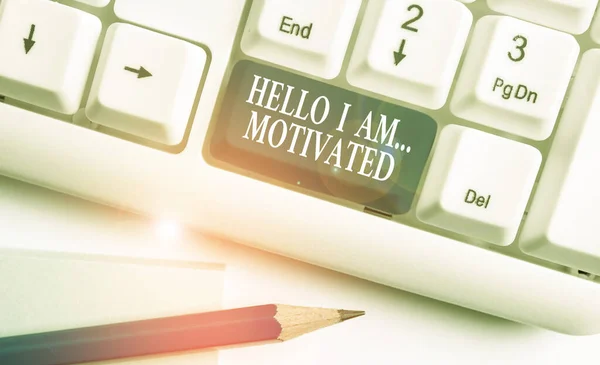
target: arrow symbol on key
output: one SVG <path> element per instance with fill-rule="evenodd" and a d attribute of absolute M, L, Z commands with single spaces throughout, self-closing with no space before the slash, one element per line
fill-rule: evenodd
<path fill-rule="evenodd" d="M 394 62 L 395 66 L 398 66 L 403 59 L 407 56 L 404 52 L 406 41 L 407 40 L 403 39 L 399 48 L 399 50 L 394 52 Z"/>
<path fill-rule="evenodd" d="M 123 68 L 127 71 L 134 73 L 138 75 L 137 78 L 139 79 L 153 76 L 150 72 L 143 67 L 138 68 L 140 69 L 136 69 L 129 67 L 125 66 L 127 67 Z"/>
<path fill-rule="evenodd" d="M 25 53 L 28 54 L 35 44 L 36 43 L 33 39 L 33 38 L 35 31 L 35 24 L 32 24 L 30 28 L 29 36 L 28 38 L 24 38 L 24 43 Z"/>

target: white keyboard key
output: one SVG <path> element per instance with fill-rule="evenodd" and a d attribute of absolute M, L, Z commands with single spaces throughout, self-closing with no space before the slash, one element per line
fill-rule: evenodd
<path fill-rule="evenodd" d="M 96 7 L 103 7 L 107 6 L 110 2 L 112 0 L 75 0 L 77 1 L 84 4 Z"/>
<path fill-rule="evenodd" d="M 510 245 L 514 240 L 541 163 L 541 155 L 534 147 L 461 126 L 451 125 L 443 128 L 417 208 L 417 216 L 422 221 L 458 233 L 481 239 L 499 245 Z"/>
<path fill-rule="evenodd" d="M 592 25 L 590 29 L 590 36 L 594 42 L 600 44 L 600 7 L 598 7 L 596 14 L 596 16 L 592 23 Z"/>
<path fill-rule="evenodd" d="M 348 73 L 348 81 L 353 85 L 367 90 L 431 109 L 440 109 L 445 103 L 472 24 L 472 13 L 463 5 L 454 1 L 424 0 L 388 0 L 384 2 L 370 2 L 352 57 Z"/>
<path fill-rule="evenodd" d="M 204 50 L 187 42 L 129 25 L 117 23 L 112 25 L 108 30 L 86 111 L 86 115 L 92 122 L 164 144 L 173 145 L 180 143 L 185 133 L 206 62 L 206 54 Z M 155 52 L 160 49 L 160 56 Z"/>
<path fill-rule="evenodd" d="M 5 0 L 0 3 L 0 94 L 64 114 L 73 114 L 79 109 L 101 28 L 99 19 L 87 13 L 47 0 Z"/>
<path fill-rule="evenodd" d="M 489 7 L 496 11 L 542 25 L 563 31 L 575 34 L 582 34 L 589 28 L 598 0 L 487 0 Z"/>
<path fill-rule="evenodd" d="M 520 240 L 521 249 L 529 254 L 574 268 L 600 275 L 600 245 L 598 239 L 598 210 L 600 206 L 600 195 L 598 191 L 600 184 L 600 172 L 598 165 L 600 146 L 597 139 L 600 134 L 600 125 L 598 118 L 600 111 L 600 51 L 596 49 L 584 53 L 567 105 L 564 111 L 531 207 Z"/>
<path fill-rule="evenodd" d="M 579 54 L 579 45 L 571 35 L 545 28 L 512 18 L 500 16 L 487 16 L 478 21 L 451 103 L 451 110 L 456 116 L 497 129 L 536 140 L 543 140 L 549 137 L 552 131 Z"/>
<path fill-rule="evenodd" d="M 253 2 L 241 45 L 243 51 L 250 56 L 261 59 L 323 78 L 332 79 L 339 74 L 349 41 L 361 4 L 361 0 L 330 0 L 326 1 L 318 0 L 257 0 Z"/>
<path fill-rule="evenodd" d="M 114 0 L 114 12 L 117 17 L 124 21 L 160 31 L 205 45 L 214 52 L 212 55 L 218 63 L 227 63 L 227 61 L 219 59 L 222 52 L 229 60 L 230 49 L 239 26 L 241 17 L 246 0 L 166 0 L 118 0 Z"/>

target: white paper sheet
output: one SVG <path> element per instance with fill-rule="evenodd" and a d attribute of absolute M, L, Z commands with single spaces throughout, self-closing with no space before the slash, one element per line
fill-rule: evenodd
<path fill-rule="evenodd" d="M 0 337 L 137 320 L 151 318 L 202 312 L 220 309 L 223 295 L 224 279 L 224 266 L 217 264 L 203 264 L 188 262 L 106 257 L 91 255 L 51 254 L 0 249 Z M 206 352 L 195 352 L 111 361 L 97 364 L 162 365 L 218 365 L 218 355 L 216 351 Z"/>

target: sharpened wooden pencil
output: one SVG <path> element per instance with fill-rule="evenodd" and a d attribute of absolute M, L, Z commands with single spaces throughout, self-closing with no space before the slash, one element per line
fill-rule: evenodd
<path fill-rule="evenodd" d="M 65 365 L 184 351 L 259 344 L 264 343 L 285 341 L 322 328 L 364 315 L 365 311 L 354 311 L 269 304 L 260 306 L 228 310 L 154 319 L 59 331 L 0 338 L 0 365 Z"/>

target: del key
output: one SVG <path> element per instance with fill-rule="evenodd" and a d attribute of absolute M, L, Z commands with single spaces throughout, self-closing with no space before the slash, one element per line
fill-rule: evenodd
<path fill-rule="evenodd" d="M 245 61 L 237 64 L 233 72 L 217 123 L 216 132 L 211 142 L 211 154 L 220 160 L 287 185 L 310 190 L 363 205 L 392 214 L 403 214 L 409 210 L 435 137 L 437 128 L 435 121 L 420 112 L 386 103 L 284 71 Z"/>

